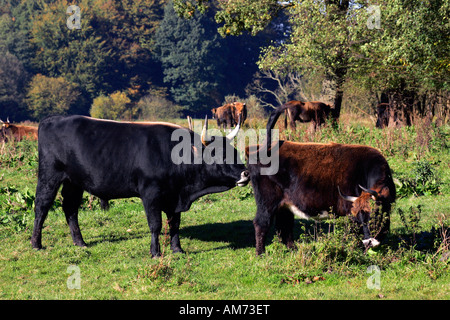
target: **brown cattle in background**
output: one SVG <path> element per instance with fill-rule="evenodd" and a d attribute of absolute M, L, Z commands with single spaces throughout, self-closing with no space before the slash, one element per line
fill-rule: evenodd
<path fill-rule="evenodd" d="M 234 126 L 238 124 L 240 117 L 241 119 L 241 126 L 247 118 L 247 108 L 245 103 L 237 102 L 229 103 L 217 108 L 213 108 L 211 111 L 213 116 L 213 118 L 217 120 L 218 127 L 223 126 L 223 129 Z"/>
<path fill-rule="evenodd" d="M 223 125 L 223 129 L 227 129 L 228 126 L 230 128 L 235 125 L 234 115 L 235 111 L 234 105 L 231 103 L 229 103 L 217 108 L 214 108 L 210 111 L 212 111 L 213 118 L 217 120 L 217 124 L 219 128 Z"/>
<path fill-rule="evenodd" d="M 295 120 L 303 123 L 308 122 L 312 122 L 315 128 L 325 123 L 326 119 L 332 114 L 332 107 L 322 102 L 317 101 L 307 102 L 292 100 L 280 106 L 276 109 L 280 112 L 284 111 L 286 115 L 285 122 L 285 128 L 287 128 L 287 122 L 289 118 L 289 127 L 295 131 L 296 127 Z"/>
<path fill-rule="evenodd" d="M 25 138 L 33 140 L 38 140 L 38 128 L 36 127 L 21 125 L 17 125 L 11 124 L 8 119 L 6 122 L 0 120 L 0 122 L 2 125 L 2 137 L 5 142 L 12 138 L 17 141 L 21 141 Z"/>
<path fill-rule="evenodd" d="M 234 110 L 233 116 L 235 124 L 236 123 L 238 123 L 239 119 L 240 117 L 241 119 L 241 125 L 244 124 L 244 123 L 247 118 L 247 108 L 245 103 L 238 102 L 234 102 L 233 104 Z"/>

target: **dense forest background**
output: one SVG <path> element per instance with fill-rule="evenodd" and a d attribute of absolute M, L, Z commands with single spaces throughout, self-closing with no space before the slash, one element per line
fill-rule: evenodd
<path fill-rule="evenodd" d="M 99 0 L 64 1 L 60 0 L 0 0 L 0 120 L 9 117 L 10 121 L 38 120 L 50 114 L 82 114 L 113 119 L 139 119 L 166 118 L 184 115 L 201 116 L 228 100 L 245 99 L 261 110 L 276 106 L 290 99 L 321 100 L 340 108 L 355 108 L 373 115 L 378 103 L 385 102 L 407 106 L 422 116 L 428 112 L 446 118 L 449 103 L 450 51 L 449 47 L 450 25 L 449 19 L 450 5 L 448 0 L 410 1 L 378 1 L 375 7 L 371 1 L 311 1 L 238 0 L 224 1 L 145 0 L 129 1 Z M 68 9 L 73 3 L 80 8 L 80 26 L 69 28 L 76 12 Z"/>

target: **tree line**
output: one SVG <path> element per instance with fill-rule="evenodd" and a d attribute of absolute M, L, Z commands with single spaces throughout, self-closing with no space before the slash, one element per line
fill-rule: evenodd
<path fill-rule="evenodd" d="M 168 116 L 184 113 L 199 115 L 221 104 L 227 95 L 246 95 L 244 90 L 256 71 L 261 46 L 266 45 L 276 32 L 269 28 L 255 38 L 249 34 L 237 37 L 223 37 L 218 34 L 213 9 L 204 14 L 196 13 L 189 20 L 178 16 L 171 0 L 108 1 L 98 0 L 82 0 L 75 4 L 79 9 L 79 28 L 69 28 L 67 24 L 74 13 L 66 13 L 71 2 L 60 0 L 0 0 L 0 117 L 18 121 L 28 119 L 38 120 L 50 114 L 93 114 L 100 117 L 115 118 L 133 118 L 151 116 L 152 112 Z"/>
<path fill-rule="evenodd" d="M 386 103 L 393 109 L 400 109 L 405 113 L 412 113 L 422 116 L 426 114 L 437 115 L 445 118 L 448 114 L 450 95 L 450 1 L 446 0 L 351 0 L 291 0 L 287 1 L 269 0 L 232 0 L 219 3 L 219 9 L 216 15 L 216 21 L 220 23 L 219 32 L 225 34 L 238 35 L 245 31 L 258 34 L 280 14 L 288 16 L 289 30 L 287 40 L 266 46 L 258 63 L 260 69 L 270 73 L 299 74 L 310 81 L 319 78 L 321 83 L 322 96 L 328 95 L 339 115 L 345 91 L 362 90 L 374 97 L 377 103 Z M 196 11 L 205 12 L 213 1 L 207 0 L 174 0 L 178 11 L 186 17 Z"/>
<path fill-rule="evenodd" d="M 228 1 L 204 0 L 142 0 L 132 1 L 82 0 L 75 3 L 80 9 L 80 28 L 68 28 L 67 21 L 72 15 L 66 11 L 72 3 L 61 0 L 0 0 L 0 118 L 9 117 L 14 120 L 39 119 L 50 114 L 93 114 L 101 117 L 134 119 L 140 117 L 150 117 L 158 111 L 167 116 L 184 114 L 201 115 L 224 102 L 228 96 L 255 96 L 261 106 L 275 106 L 288 99 L 311 100 L 320 99 L 332 104 L 339 115 L 343 101 L 353 96 L 370 97 L 374 105 L 382 103 L 423 116 L 428 113 L 446 116 L 449 102 L 450 56 L 450 0 L 405 0 L 325 0 L 321 1 L 309 0 L 232 0 Z"/>

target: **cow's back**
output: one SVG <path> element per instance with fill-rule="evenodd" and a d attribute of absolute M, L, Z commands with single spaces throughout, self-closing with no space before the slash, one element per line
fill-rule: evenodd
<path fill-rule="evenodd" d="M 180 127 L 168 124 L 148 123 L 126 123 L 104 120 L 93 119 L 81 116 L 64 117 L 56 116 L 43 120 L 39 127 L 39 162 L 40 170 L 49 166 L 64 173 L 67 179 L 93 194 L 108 199 L 119 197 L 138 196 L 139 184 L 145 183 L 145 180 L 150 180 L 156 183 L 167 178 L 168 167 L 172 164 L 170 157 L 171 132 Z M 149 172 L 148 168 L 154 168 Z"/>
<path fill-rule="evenodd" d="M 279 160 L 279 171 L 274 175 L 260 178 L 270 180 L 274 190 L 278 190 L 283 193 L 282 200 L 294 204 L 302 210 L 311 214 L 315 214 L 323 210 L 328 211 L 331 207 L 343 214 L 349 211 L 350 205 L 340 198 L 338 192 L 338 186 L 344 193 L 356 195 L 361 193 L 358 184 L 370 187 L 378 181 L 391 185 L 395 196 L 395 191 L 387 162 L 379 151 L 368 146 L 352 145 L 345 145 L 333 143 L 326 144 L 314 143 L 298 143 L 286 141 L 280 141 L 280 147 L 278 152 Z"/>

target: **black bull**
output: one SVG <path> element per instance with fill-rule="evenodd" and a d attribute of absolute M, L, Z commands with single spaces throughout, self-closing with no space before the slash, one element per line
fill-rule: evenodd
<path fill-rule="evenodd" d="M 185 128 L 167 123 L 128 123 L 100 120 L 79 116 L 62 117 L 57 116 L 44 119 L 39 126 L 39 166 L 35 205 L 35 220 L 31 243 L 34 248 L 41 249 L 42 227 L 59 188 L 62 183 L 63 210 L 75 245 L 86 246 L 81 234 L 78 222 L 78 208 L 81 202 L 84 190 L 104 200 L 133 197 L 141 197 L 151 233 L 151 243 L 150 252 L 152 256 L 160 256 L 159 236 L 162 225 L 162 210 L 166 213 L 170 229 L 171 249 L 175 252 L 182 252 L 179 237 L 180 213 L 189 209 L 193 201 L 206 194 L 225 191 L 237 185 L 242 186 L 247 184 L 249 180 L 248 173 L 239 158 L 237 150 L 230 146 L 230 141 L 237 133 L 239 126 L 227 137 L 214 137 L 215 147 L 222 142 L 222 148 L 215 148 L 216 158 L 219 151 L 233 152 L 233 161 L 216 161 L 174 162 L 172 151 L 179 141 L 173 141 L 174 131 L 190 136 L 192 141 L 205 141 L 199 135 Z M 191 143 L 188 149 L 193 156 L 208 158 L 208 145 L 200 143 L 196 145 Z"/>

